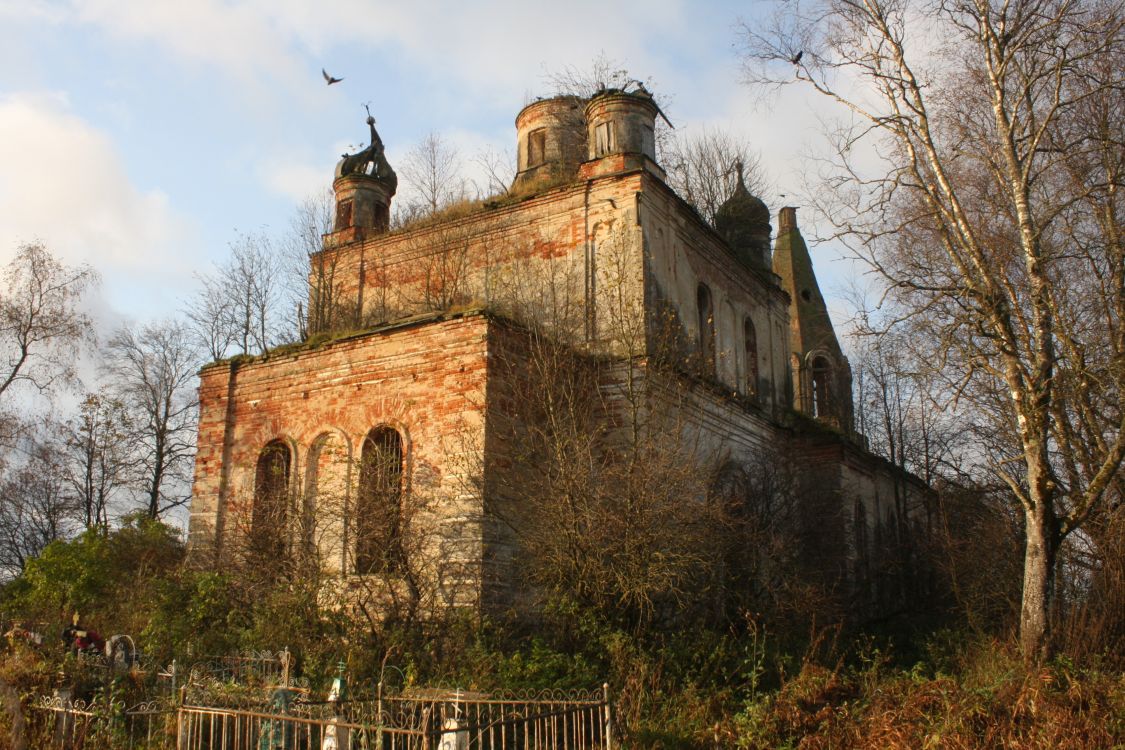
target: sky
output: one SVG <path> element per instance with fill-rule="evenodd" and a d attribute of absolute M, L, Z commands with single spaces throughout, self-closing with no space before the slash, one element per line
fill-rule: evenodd
<path fill-rule="evenodd" d="M 799 206 L 805 159 L 823 140 L 817 101 L 795 86 L 767 99 L 740 83 L 738 23 L 765 11 L 763 3 L 660 0 L 418 2 L 356 0 L 0 0 L 0 263 L 6 263 L 23 242 L 41 241 L 68 263 L 90 263 L 104 281 L 93 304 L 107 320 L 148 320 L 177 314 L 195 289 L 195 276 L 222 261 L 240 232 L 283 232 L 300 201 L 330 186 L 335 161 L 349 146 L 366 145 L 365 102 L 375 116 L 392 167 L 427 133 L 437 132 L 468 160 L 482 149 L 513 150 L 515 113 L 536 96 L 551 94 L 546 74 L 570 66 L 583 69 L 600 54 L 618 63 L 656 92 L 679 132 L 719 126 L 743 137 L 760 155 L 777 194 L 762 196 L 774 213 L 783 205 Z M 839 260 L 839 247 L 813 246 L 821 286 L 838 321 L 855 267 Z M 344 81 L 329 87 L 320 75 L 323 68 Z M 809 240 L 811 216 L 799 214 Z"/>

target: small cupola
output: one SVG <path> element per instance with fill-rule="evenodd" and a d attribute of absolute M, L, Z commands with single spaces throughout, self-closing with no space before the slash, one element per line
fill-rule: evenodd
<path fill-rule="evenodd" d="M 397 175 L 386 160 L 383 143 L 375 127 L 375 119 L 369 115 L 366 121 L 370 131 L 370 143 L 368 147 L 354 154 L 344 154 L 337 164 L 333 186 L 335 197 L 335 214 L 333 234 L 351 231 L 343 239 L 347 241 L 364 234 L 385 232 L 389 228 L 390 207 L 391 199 L 397 190 Z"/>
<path fill-rule="evenodd" d="M 586 152 L 586 135 L 583 109 L 586 100 L 575 96 L 560 96 L 538 100 L 526 106 L 516 117 L 517 139 L 517 173 L 512 186 L 512 192 L 523 193 L 562 183 L 574 178 Z"/>
<path fill-rule="evenodd" d="M 723 236 L 742 262 L 750 267 L 766 270 L 770 268 L 770 238 L 771 230 L 769 209 L 763 201 L 749 192 L 745 185 L 742 162 L 738 162 L 734 165 L 737 172 L 737 183 L 731 195 L 717 210 L 715 216 L 715 229 Z"/>
<path fill-rule="evenodd" d="M 615 89 L 602 90 L 594 95 L 585 107 L 587 160 L 597 163 L 589 166 L 591 175 L 642 168 L 647 169 L 664 178 L 664 173 L 656 161 L 655 136 L 655 120 L 660 111 L 651 94 L 643 86 L 634 91 Z"/>

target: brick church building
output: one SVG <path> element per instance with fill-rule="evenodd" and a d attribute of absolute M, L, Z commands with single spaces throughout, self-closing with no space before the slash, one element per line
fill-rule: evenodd
<path fill-rule="evenodd" d="M 398 183 L 370 118 L 371 146 L 339 161 L 335 181 L 335 225 L 310 265 L 309 339 L 264 355 L 214 362 L 201 370 L 199 434 L 190 522 L 191 549 L 219 560 L 252 553 L 272 557 L 300 547 L 314 551 L 322 572 L 343 584 L 379 575 L 392 589 L 419 556 L 413 589 L 430 591 L 428 606 L 505 607 L 521 590 L 519 522 L 512 522 L 530 502 L 537 465 L 520 450 L 550 415 L 548 408 L 518 409 L 519 395 L 550 393 L 549 380 L 596 361 L 599 374 L 589 382 L 596 426 L 609 444 L 640 415 L 666 420 L 661 431 L 690 454 L 691 471 L 711 483 L 782 454 L 833 506 L 809 521 L 822 529 L 839 584 L 869 597 L 867 567 L 884 530 L 915 525 L 925 486 L 866 451 L 853 426 L 850 368 L 833 330 L 793 208 L 780 209 L 775 237 L 767 206 L 739 183 L 711 224 L 669 187 L 656 155 L 654 128 L 659 110 L 645 89 L 536 100 L 517 115 L 518 173 L 508 194 L 490 202 L 455 207 L 397 230 L 389 230 L 390 205 Z M 545 368 L 536 343 L 546 340 L 570 354 Z M 703 492 L 681 498 L 688 508 L 710 502 Z M 642 409 L 625 408 L 642 391 Z"/>

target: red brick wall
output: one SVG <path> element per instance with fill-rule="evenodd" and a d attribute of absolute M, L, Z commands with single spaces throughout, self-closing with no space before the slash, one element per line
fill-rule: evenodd
<path fill-rule="evenodd" d="M 360 455 L 365 434 L 377 425 L 392 425 L 401 433 L 405 449 L 405 476 L 412 491 L 430 497 L 438 515 L 459 519 L 460 555 L 479 560 L 479 531 L 462 521 L 480 517 L 479 502 L 472 497 L 473 478 L 466 475 L 481 463 L 471 455 L 482 446 L 488 319 L 479 314 L 467 314 L 360 335 L 308 349 L 235 365 L 224 363 L 207 367 L 201 374 L 199 443 L 192 505 L 191 534 L 193 548 L 200 553 L 217 544 L 220 556 L 234 549 L 247 525 L 257 455 L 268 442 L 279 438 L 291 446 L 293 501 L 300 502 L 310 450 L 319 435 L 332 432 L 354 458 Z"/>

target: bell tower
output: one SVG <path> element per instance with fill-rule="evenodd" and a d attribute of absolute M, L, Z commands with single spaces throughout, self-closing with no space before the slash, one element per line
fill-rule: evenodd
<path fill-rule="evenodd" d="M 375 119 L 369 115 L 366 121 L 370 130 L 370 145 L 356 154 L 344 154 L 336 166 L 333 188 L 335 196 L 335 215 L 332 237 L 337 242 L 346 242 L 384 232 L 389 228 L 390 207 L 391 199 L 397 190 L 397 176 L 385 158 L 383 143 L 375 127 Z"/>
<path fill-rule="evenodd" d="M 773 254 L 773 271 L 780 277 L 782 289 L 790 296 L 789 310 L 792 404 L 794 409 L 834 427 L 847 434 L 854 432 L 851 368 L 840 347 L 814 273 L 810 253 L 797 226 L 796 207 L 781 208 L 778 219 L 779 227 Z"/>

